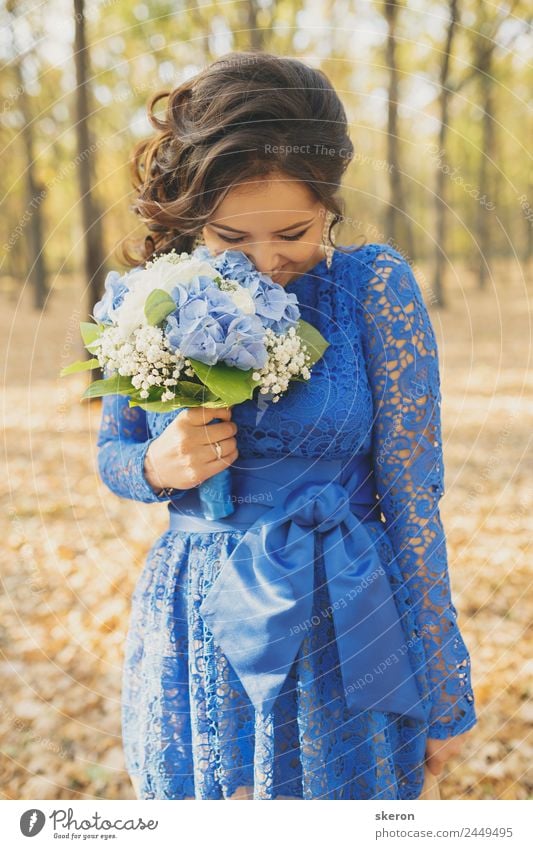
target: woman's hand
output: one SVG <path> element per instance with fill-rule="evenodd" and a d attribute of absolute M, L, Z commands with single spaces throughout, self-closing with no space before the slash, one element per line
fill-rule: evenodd
<path fill-rule="evenodd" d="M 232 412 L 230 406 L 214 409 L 200 406 L 188 408 L 175 417 L 159 437 L 153 440 L 146 453 L 144 470 L 146 479 L 154 490 L 170 487 L 177 489 L 187 489 L 197 485 L 231 465 L 239 455 L 235 435 L 238 427 L 231 419 Z M 217 440 L 220 444 L 222 455 L 218 460 L 214 444 Z M 218 423 L 207 425 L 214 418 L 223 419 Z"/>
<path fill-rule="evenodd" d="M 470 730 L 461 734 L 449 738 L 443 739 L 427 738 L 425 755 L 427 767 L 432 774 L 437 775 L 441 773 L 446 762 L 460 753 L 463 747 L 466 736 L 470 733 Z"/>

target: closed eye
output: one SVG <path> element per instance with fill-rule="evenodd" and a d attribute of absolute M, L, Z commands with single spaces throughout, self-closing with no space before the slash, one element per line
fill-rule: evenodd
<path fill-rule="evenodd" d="M 294 235 L 289 236 L 285 235 L 280 236 L 280 239 L 287 241 L 296 241 L 301 238 L 302 238 L 309 228 L 305 228 L 305 229 Z M 230 238 L 219 233 L 216 234 L 225 242 L 234 244 L 243 241 L 242 237 L 234 238 Z"/>

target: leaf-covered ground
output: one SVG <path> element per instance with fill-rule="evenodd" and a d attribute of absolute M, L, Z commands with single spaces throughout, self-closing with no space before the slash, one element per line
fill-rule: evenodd
<path fill-rule="evenodd" d="M 81 355 L 77 340 L 77 322 L 84 318 L 75 286 L 56 289 L 44 316 L 33 313 L 27 292 L 19 302 L 4 295 L 0 299 L 5 378 L 2 411 L 4 430 L 4 474 L 0 477 L 2 561 L 2 594 L 0 602 L 0 673 L 1 785 L 4 798 L 134 798 L 123 763 L 120 736 L 120 673 L 130 596 L 150 545 L 166 525 L 166 507 L 119 500 L 106 489 L 97 477 L 95 445 L 100 413 L 99 402 L 78 402 L 85 384 L 83 377 L 55 378 L 60 368 Z M 499 292 L 476 293 L 466 271 L 452 294 L 453 306 L 446 313 L 430 309 L 440 347 L 447 491 L 440 505 L 447 534 L 451 580 L 461 628 L 471 654 L 479 721 L 461 755 L 449 764 L 440 784 L 444 799 L 527 799 L 533 797 L 533 682 L 531 592 L 532 460 L 529 445 L 533 396 L 528 364 L 530 333 L 529 301 L 518 276 L 504 266 L 493 270 Z"/>

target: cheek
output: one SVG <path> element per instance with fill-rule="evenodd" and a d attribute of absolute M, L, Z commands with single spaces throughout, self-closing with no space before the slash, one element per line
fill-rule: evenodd
<path fill-rule="evenodd" d="M 313 255 L 316 250 L 316 246 L 303 241 L 283 246 L 281 247 L 279 253 L 287 263 L 299 266 L 308 262 L 309 258 Z"/>
<path fill-rule="evenodd" d="M 282 247 L 280 252 L 295 263 L 302 264 L 308 264 L 316 256 L 317 248 L 321 241 L 321 231 L 314 228 L 304 235 L 301 240 L 293 243 L 288 243 Z"/>

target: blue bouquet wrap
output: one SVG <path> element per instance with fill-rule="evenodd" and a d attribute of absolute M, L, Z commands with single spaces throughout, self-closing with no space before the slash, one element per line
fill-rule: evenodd
<path fill-rule="evenodd" d="M 202 482 L 198 488 L 200 501 L 206 519 L 217 520 L 232 514 L 235 510 L 232 499 L 232 481 L 231 468 L 226 468 Z M 216 423 L 223 420 L 216 418 L 210 423 Z"/>

